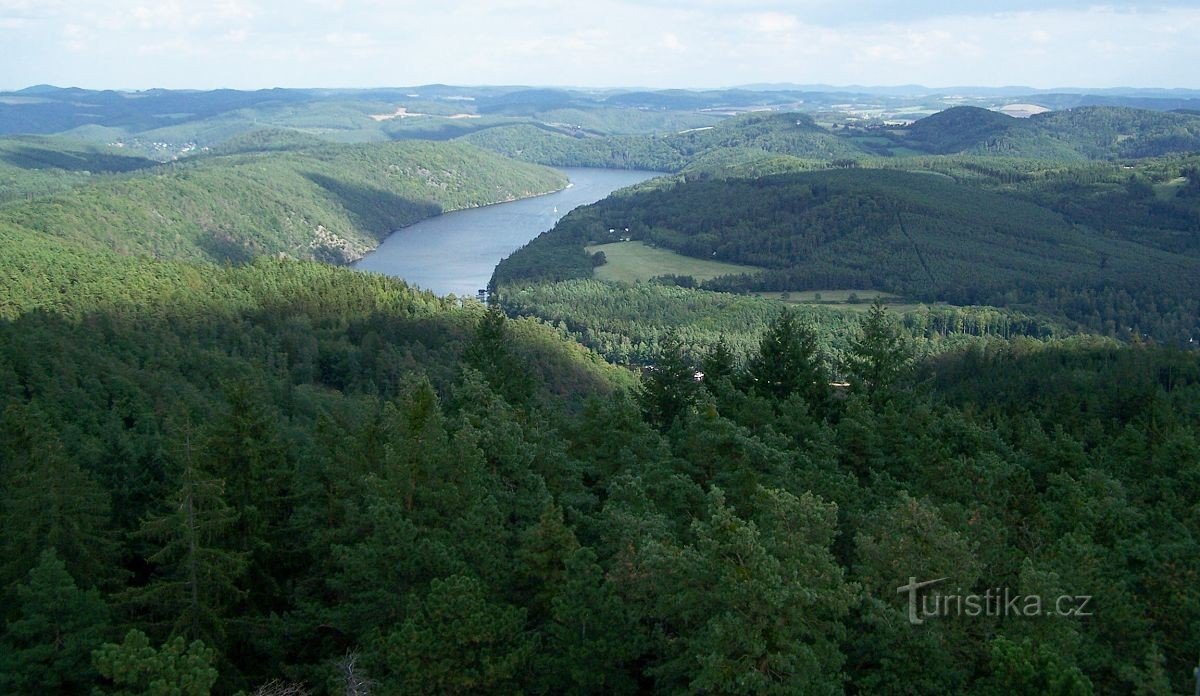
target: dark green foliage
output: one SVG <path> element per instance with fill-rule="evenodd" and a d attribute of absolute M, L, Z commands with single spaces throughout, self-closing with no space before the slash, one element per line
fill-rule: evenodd
<path fill-rule="evenodd" d="M 491 388 L 513 405 L 526 402 L 532 394 L 533 384 L 528 372 L 511 349 L 511 340 L 507 317 L 498 305 L 492 305 L 480 319 L 473 340 L 463 356 L 469 365 L 480 372 Z"/>
<path fill-rule="evenodd" d="M 683 344 L 678 336 L 669 333 L 663 340 L 653 363 L 644 371 L 639 398 L 644 416 L 648 422 L 664 430 L 670 427 L 676 419 L 685 414 L 694 402 L 698 388 L 694 375 L 696 370 L 685 354 Z"/>
<path fill-rule="evenodd" d="M 1099 333 L 1127 337 L 1130 331 L 1162 341 L 1185 342 L 1200 332 L 1196 319 L 1200 263 L 1196 255 L 1198 212 L 1188 203 L 1130 194 L 1127 172 L 1085 168 L 1008 186 L 954 179 L 940 173 L 859 169 L 779 175 L 753 179 L 696 180 L 647 188 L 576 210 L 499 265 L 492 280 L 510 311 L 522 311 L 519 293 L 529 284 L 591 278 L 593 271 L 583 247 L 614 240 L 608 230 L 628 227 L 632 237 L 686 255 L 765 267 L 759 274 L 716 278 L 702 285 L 709 289 L 736 292 L 871 288 L 926 302 L 995 306 L 1046 315 Z M 1000 334 L 1045 332 L 1045 328 L 1006 318 L 995 327 Z"/>
<path fill-rule="evenodd" d="M 523 611 L 511 606 L 489 602 L 478 582 L 464 576 L 452 576 L 442 581 L 434 580 L 427 595 L 416 603 L 403 623 L 385 639 L 384 658 L 395 676 L 391 687 L 398 691 L 438 694 L 477 692 L 501 693 L 514 691 L 526 672 L 526 666 L 533 654 L 533 642 L 523 632 Z"/>
<path fill-rule="evenodd" d="M 84 590 L 79 587 L 53 549 L 49 548 L 40 555 L 38 562 L 30 571 L 25 583 L 18 586 L 3 636 L 0 640 L 0 688 L 6 693 L 82 693 L 94 682 L 96 675 L 91 666 L 91 651 L 98 647 L 109 625 L 108 609 L 97 590 Z"/>
<path fill-rule="evenodd" d="M 879 402 L 887 399 L 908 370 L 911 358 L 910 352 L 905 346 L 892 318 L 887 312 L 881 301 L 877 299 L 868 312 L 863 323 L 861 336 L 853 342 L 848 357 L 847 370 L 851 377 L 851 386 L 865 393 L 874 401 Z"/>
<path fill-rule="evenodd" d="M 151 550 L 147 560 L 154 570 L 147 584 L 134 590 L 132 599 L 142 612 L 166 625 L 168 634 L 185 637 L 189 641 L 204 641 L 212 647 L 225 644 L 226 623 L 232 616 L 231 608 L 244 593 L 242 581 L 250 555 L 244 550 L 246 537 L 237 533 L 238 511 L 226 504 L 228 482 L 201 468 L 197 437 L 189 425 L 184 425 L 177 445 L 176 488 L 167 499 L 165 509 L 149 516 L 139 531 Z M 255 492 L 255 487 L 243 486 L 242 491 Z"/>
<path fill-rule="evenodd" d="M 782 403 L 793 395 L 801 396 L 814 411 L 822 412 L 828 400 L 828 376 L 820 355 L 816 332 L 810 327 L 799 324 L 799 318 L 789 310 L 785 310 L 768 325 L 757 354 L 750 358 L 746 371 L 751 389 L 760 395 Z"/>
<path fill-rule="evenodd" d="M 3 555 L 0 565 L 0 580 L 7 595 L 12 583 L 24 578 L 39 562 L 44 550 L 52 548 L 72 575 L 81 579 L 85 587 L 109 585 L 120 575 L 114 563 L 117 557 L 117 544 L 110 526 L 110 494 L 93 476 L 79 466 L 67 452 L 57 434 L 47 426 L 45 413 L 11 403 L 5 414 L 12 442 L 3 477 L 5 494 L 0 504 L 0 527 L 6 530 L 0 545 Z"/>
<path fill-rule="evenodd" d="M 1063 324 L 1030 313 L 984 307 L 924 306 L 894 317 L 882 308 L 801 307 L 785 312 L 780 302 L 659 284 L 619 287 L 588 280 L 520 288 L 501 284 L 504 306 L 550 318 L 555 327 L 414 291 L 397 281 L 307 262 L 261 259 L 235 267 L 120 257 L 30 230 L 41 214 L 19 203 L 21 222 L 0 224 L 0 503 L 6 616 L 0 640 L 0 686 L 5 692 L 232 693 L 279 679 L 325 694 L 373 680 L 375 693 L 1158 693 L 1190 689 L 1199 640 L 1200 363 L 1195 353 L 1066 334 Z M 1099 164 L 1054 171 L 1026 162 L 930 157 L 925 173 L 870 171 L 866 159 L 851 171 L 683 183 L 572 214 L 571 258 L 546 272 L 572 274 L 604 211 L 639 214 L 662 245 L 771 257 L 763 264 L 785 275 L 820 253 L 790 243 L 827 235 L 847 255 L 829 259 L 831 278 L 933 272 L 948 293 L 994 286 L 1005 305 L 1052 307 L 1058 316 L 1180 334 L 1190 281 L 1161 277 L 1093 286 L 1082 279 L 1187 268 L 1185 157 L 1140 164 L 1134 172 Z M 900 587 L 914 576 L 972 593 L 999 586 L 1042 596 L 1093 595 L 1093 617 L 936 617 L 912 626 Z M 807 119 L 759 115 L 669 140 L 712 153 L 748 146 L 789 153 L 830 143 Z M 384 186 L 378 169 L 365 180 L 303 177 L 307 191 L 340 199 L 358 220 L 383 220 L 392 204 L 359 185 Z M 236 147 L 279 152 L 212 160 L 291 168 L 309 147 L 272 134 Z M 651 364 L 641 382 L 566 339 L 574 335 L 621 361 Z M 530 93 L 519 98 L 568 113 L 581 97 Z M 201 160 L 159 177 L 214 184 Z M 1100 234 L 1090 221 L 1110 214 L 1146 223 Z M 89 196 L 158 177 L 138 174 L 87 187 Z M 1015 239 L 1038 247 L 1023 257 L 988 255 Z M 713 194 L 690 210 L 670 195 Z M 693 95 L 637 95 L 636 104 Z"/>

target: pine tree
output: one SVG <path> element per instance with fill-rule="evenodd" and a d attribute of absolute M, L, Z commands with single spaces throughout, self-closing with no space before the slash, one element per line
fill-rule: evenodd
<path fill-rule="evenodd" d="M 841 620 L 849 611 L 855 595 L 828 549 L 836 530 L 836 509 L 807 495 L 799 499 L 784 492 L 760 489 L 757 495 L 761 524 L 737 516 L 718 488 L 711 489 L 706 516 L 692 523 L 693 542 L 684 546 L 650 543 L 644 553 L 646 570 L 654 580 L 653 614 L 662 627 L 658 640 L 662 661 L 650 669 L 659 690 L 713 693 L 833 693 L 841 689 L 843 657 L 837 644 L 842 636 Z"/>
<path fill-rule="evenodd" d="M 96 667 L 105 678 L 118 688 L 107 692 L 115 696 L 208 696 L 219 675 L 213 664 L 217 654 L 198 640 L 187 643 L 182 636 L 177 636 L 163 644 L 159 649 L 153 648 L 145 634 L 135 629 L 129 632 L 121 644 L 108 643 L 95 650 L 92 657 Z"/>
<path fill-rule="evenodd" d="M 598 564 L 595 552 L 588 548 L 579 548 L 566 560 L 564 581 L 552 601 L 551 617 L 547 624 L 545 649 L 539 652 L 538 670 L 547 691 L 553 693 L 636 693 L 638 684 L 630 672 L 631 663 L 648 647 L 645 637 L 637 625 L 635 611 L 623 601 Z"/>
<path fill-rule="evenodd" d="M 480 582 L 468 577 L 458 575 L 432 581 L 428 594 L 414 606 L 407 619 L 386 638 L 386 661 L 394 676 L 392 691 L 398 693 L 518 693 L 535 645 L 524 630 L 525 611 L 508 605 L 495 603 L 487 598 Z"/>
<path fill-rule="evenodd" d="M 81 590 L 53 549 L 47 549 L 40 555 L 38 564 L 29 572 L 27 582 L 17 587 L 16 616 L 8 624 L 0 645 L 0 693 L 84 693 L 97 677 L 90 663 L 91 651 L 99 646 L 108 627 L 108 610 L 96 589 Z"/>

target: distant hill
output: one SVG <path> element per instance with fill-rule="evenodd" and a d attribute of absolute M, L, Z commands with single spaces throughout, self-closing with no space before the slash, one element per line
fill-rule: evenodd
<path fill-rule="evenodd" d="M 518 163 L 464 144 L 405 142 L 370 146 L 330 145 L 307 147 L 291 134 L 268 133 L 231 144 L 231 151 L 247 150 L 241 154 L 201 157 L 184 163 L 159 165 L 142 174 L 95 180 L 52 196 L 0 207 L 0 224 L 82 248 L 160 258 L 240 262 L 257 256 L 278 254 L 343 263 L 358 259 L 392 230 L 448 210 L 479 206 L 555 190 L 567 184 L 563 174 L 531 164 Z M 65 149 L 53 156 L 75 162 L 74 150 Z M 39 158 L 48 159 L 55 152 L 43 147 Z M 144 160 L 131 160 L 134 165 L 145 166 Z"/>
<path fill-rule="evenodd" d="M 899 141 L 908 147 L 933 154 L 966 153 L 1052 159 L 1104 159 L 1152 157 L 1166 154 L 1200 151 L 1200 117 L 1184 112 L 1168 112 L 1126 108 L 1092 106 L 1037 114 L 1027 119 L 1019 119 L 976 107 L 962 106 L 943 111 L 915 122 Z"/>
<path fill-rule="evenodd" d="M 696 159 L 720 150 L 740 149 L 784 155 L 828 160 L 865 154 L 848 140 L 837 136 L 816 124 L 810 116 L 797 113 L 762 112 L 748 114 L 724 120 L 710 127 L 696 128 L 662 136 L 623 136 L 591 137 L 567 134 L 552 128 L 521 125 L 498 127 L 467 135 L 463 140 L 517 159 L 559 166 L 600 166 L 638 168 L 665 171 L 679 171 Z"/>
<path fill-rule="evenodd" d="M 117 148 L 93 145 L 59 137 L 29 136 L 0 138 L 0 204 L 59 192 L 88 181 L 97 175 L 131 172 L 155 166 L 157 162 L 129 153 Z"/>
<path fill-rule="evenodd" d="M 906 144 L 913 148 L 936 154 L 947 154 L 956 153 L 979 147 L 1017 127 L 1019 123 L 1017 119 L 995 111 L 978 107 L 965 106 L 948 109 L 916 121 L 908 130 Z"/>

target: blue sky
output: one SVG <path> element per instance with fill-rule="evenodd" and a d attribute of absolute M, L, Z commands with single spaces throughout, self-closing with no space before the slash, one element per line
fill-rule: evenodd
<path fill-rule="evenodd" d="M 426 0 L 422 2 L 359 0 L 0 0 L 0 89 L 43 83 L 99 88 L 332 87 L 401 86 L 427 83 L 598 86 L 713 87 L 762 82 L 853 84 L 1004 85 L 1104 87 L 1117 86 L 1200 87 L 1200 0 L 1097 4 L 1072 0 L 986 0 L 948 11 L 946 2 L 865 0 L 745 0 L 574 0 Z"/>

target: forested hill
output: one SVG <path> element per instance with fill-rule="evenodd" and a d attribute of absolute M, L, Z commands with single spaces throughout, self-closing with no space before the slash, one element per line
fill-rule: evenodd
<path fill-rule="evenodd" d="M 484 205 L 557 190 L 568 183 L 561 173 L 539 166 L 515 162 L 466 144 L 412 142 L 366 145 L 315 144 L 275 133 L 259 137 L 247 136 L 229 144 L 230 156 L 208 156 L 146 168 L 147 160 L 112 156 L 72 157 L 73 151 L 23 140 L 0 144 L 0 149 L 28 198 L 38 193 L 23 173 L 36 167 L 77 166 L 80 161 L 139 170 L 119 177 L 93 177 L 63 191 L 61 180 L 47 176 L 45 186 L 52 195 L 21 200 L 0 207 L 0 225 L 15 233 L 39 235 L 82 248 L 170 259 L 241 261 L 270 253 L 342 263 L 358 259 L 394 229 L 446 211 Z"/>
<path fill-rule="evenodd" d="M 1049 160 L 1075 161 L 1149 157 L 1200 150 L 1200 117 L 1182 113 L 1160 112 L 1117 107 L 1083 107 L 1020 119 L 983 108 L 965 106 L 950 108 L 917 121 L 907 128 L 847 128 L 832 131 L 815 123 L 811 115 L 783 112 L 753 113 L 727 119 L 713 126 L 662 135 L 596 136 L 582 133 L 566 134 L 557 129 L 526 124 L 496 126 L 465 135 L 462 139 L 517 159 L 563 166 L 607 166 L 679 171 L 704 159 L 727 158 L 734 166 L 762 153 L 821 161 L 849 161 L 880 157 L 902 158 L 917 155 L 961 153 Z"/>
<path fill-rule="evenodd" d="M 1026 119 L 1015 118 L 981 108 L 964 106 L 952 108 L 917 121 L 896 141 L 908 147 L 933 154 L 964 153 L 1052 159 L 1102 159 L 1151 157 L 1174 153 L 1194 152 L 1200 150 L 1200 117 L 1188 114 L 1113 107 L 1084 107 L 1038 114 Z"/>
<path fill-rule="evenodd" d="M 797 113 L 752 113 L 725 120 L 712 126 L 663 135 L 577 137 L 530 125 L 499 126 L 463 136 L 464 140 L 517 159 L 562 166 L 598 166 L 640 168 L 662 171 L 678 171 L 701 155 L 732 149 L 757 151 L 823 160 L 832 160 L 866 154 L 848 140 L 837 136 L 816 124 L 809 115 Z"/>
<path fill-rule="evenodd" d="M 624 235 L 689 256 L 746 264 L 767 269 L 755 275 L 714 279 L 707 286 L 727 290 L 778 290 L 870 287 L 928 301 L 1032 308 L 1088 324 L 1094 330 L 1117 334 L 1116 325 L 1133 326 L 1162 340 L 1183 341 L 1200 334 L 1192 309 L 1200 289 L 1200 259 L 1193 252 L 1177 253 L 1155 246 L 1156 236 L 1119 235 L 1073 222 L 1034 196 L 960 182 L 938 173 L 848 169 L 778 175 L 754 179 L 696 180 L 609 199 L 569 214 L 554 230 L 533 241 L 497 267 L 495 282 L 499 286 L 591 276 L 593 263 L 583 252 L 584 245 L 614 241 Z M 1116 206 L 1150 220 L 1166 220 L 1169 207 L 1139 209 L 1136 205 L 1079 194 L 1071 202 L 1083 211 L 1091 206 Z M 1194 225 L 1194 204 L 1181 203 L 1177 213 L 1186 225 Z M 1148 314 L 1137 308 L 1152 301 L 1157 308 Z"/>

